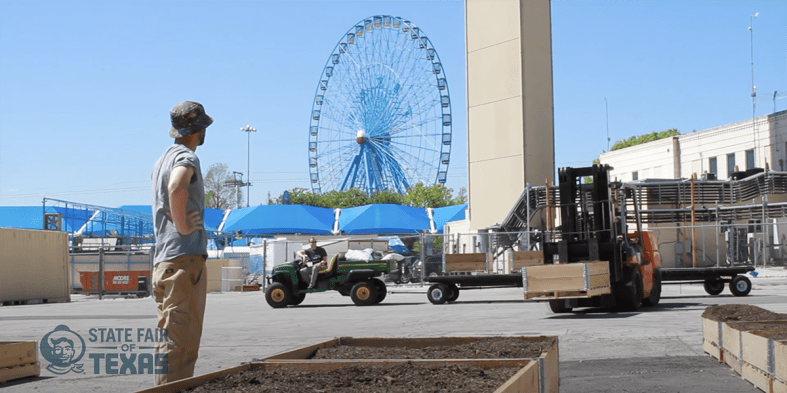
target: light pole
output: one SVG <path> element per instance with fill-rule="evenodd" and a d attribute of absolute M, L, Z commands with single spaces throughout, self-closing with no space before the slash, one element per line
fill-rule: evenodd
<path fill-rule="evenodd" d="M 757 18 L 759 14 L 757 11 L 754 15 L 750 15 L 750 25 L 748 29 L 750 32 L 751 63 L 751 86 L 752 108 L 752 130 L 753 134 L 754 142 L 753 152 L 755 156 L 755 162 L 754 166 L 756 166 L 756 142 L 757 138 L 755 126 L 756 90 L 756 86 L 754 83 L 754 72 L 753 49 L 753 19 Z"/>
<path fill-rule="evenodd" d="M 256 132 L 257 130 L 249 125 L 246 126 L 239 129 L 247 133 L 247 183 L 246 181 L 247 189 L 247 207 L 249 207 L 250 193 L 250 184 L 251 186 L 250 179 L 250 136 L 251 132 Z"/>

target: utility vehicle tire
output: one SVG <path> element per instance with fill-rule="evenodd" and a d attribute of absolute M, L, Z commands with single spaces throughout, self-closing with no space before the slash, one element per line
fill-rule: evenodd
<path fill-rule="evenodd" d="M 554 299 L 548 301 L 550 310 L 554 313 L 567 313 L 572 311 L 574 309 L 570 306 L 568 306 L 567 301 L 563 299 Z"/>
<path fill-rule="evenodd" d="M 706 280 L 704 283 L 704 288 L 706 292 L 710 295 L 714 296 L 718 295 L 723 291 L 724 287 L 724 282 L 720 280 Z"/>
<path fill-rule="evenodd" d="M 444 304 L 447 300 L 449 295 L 449 291 L 446 285 L 437 283 L 433 285 L 429 288 L 427 292 L 427 296 L 430 302 L 434 304 Z"/>
<path fill-rule="evenodd" d="M 302 293 L 296 296 L 292 296 L 292 299 L 289 305 L 296 306 L 302 303 L 304 300 L 306 296 L 306 293 Z"/>
<path fill-rule="evenodd" d="M 271 307 L 276 308 L 282 308 L 288 306 L 292 301 L 292 294 L 289 288 L 285 285 L 279 282 L 275 282 L 268 287 L 266 291 L 265 296 L 267 302 Z"/>
<path fill-rule="evenodd" d="M 653 274 L 653 286 L 651 291 L 648 297 L 643 300 L 643 305 L 651 307 L 655 306 L 659 303 L 662 289 L 661 270 L 659 269 L 654 269 Z"/>
<path fill-rule="evenodd" d="M 357 283 L 352 287 L 351 294 L 351 298 L 353 302 L 356 306 L 366 306 L 370 305 L 375 304 L 378 296 L 376 284 L 375 286 L 373 283 L 362 281 Z"/>
<path fill-rule="evenodd" d="M 386 298 L 387 292 L 386 284 L 383 281 L 374 279 L 373 282 L 376 286 L 377 292 L 377 297 L 375 303 L 375 304 L 379 304 L 381 302 Z"/>
<path fill-rule="evenodd" d="M 459 296 L 459 291 L 458 287 L 454 284 L 449 284 L 447 287 L 450 293 L 446 300 L 449 302 L 453 302 L 456 301 Z"/>
<path fill-rule="evenodd" d="M 641 308 L 643 300 L 643 286 L 639 267 L 628 267 L 623 270 L 624 282 L 618 283 L 615 288 L 615 298 L 618 308 L 625 311 L 637 311 Z"/>
<path fill-rule="evenodd" d="M 733 278 L 729 285 L 730 290 L 734 296 L 745 296 L 749 294 L 752 288 L 751 281 L 747 277 L 738 275 Z"/>

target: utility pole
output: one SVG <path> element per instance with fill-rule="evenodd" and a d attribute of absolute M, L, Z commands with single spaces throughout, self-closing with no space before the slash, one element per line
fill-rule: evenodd
<path fill-rule="evenodd" d="M 224 184 L 236 187 L 235 188 L 236 196 L 236 208 L 241 209 L 240 191 L 240 187 L 247 184 L 242 181 L 243 176 L 242 172 L 233 171 L 234 179 L 225 182 Z M 240 179 L 238 179 L 238 175 L 240 175 Z"/>
<path fill-rule="evenodd" d="M 247 180 L 246 184 L 247 188 L 247 207 L 249 207 L 250 195 L 250 184 L 251 186 L 250 179 L 250 136 L 251 132 L 256 132 L 257 130 L 249 125 L 246 126 L 239 129 L 247 133 Z"/>

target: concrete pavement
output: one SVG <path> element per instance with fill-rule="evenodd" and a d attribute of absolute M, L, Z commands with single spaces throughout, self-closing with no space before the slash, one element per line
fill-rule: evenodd
<path fill-rule="evenodd" d="M 388 297 L 379 306 L 355 307 L 349 298 L 334 292 L 309 295 L 301 306 L 282 309 L 270 309 L 261 292 L 208 294 L 202 347 L 195 373 L 202 374 L 235 366 L 243 362 L 341 336 L 366 337 L 437 337 L 441 336 L 554 335 L 559 337 L 562 392 L 642 391 L 707 392 L 701 387 L 721 386 L 731 392 L 759 391 L 724 365 L 716 362 L 702 351 L 701 314 L 708 305 L 730 303 L 753 304 L 775 312 L 787 313 L 787 277 L 752 278 L 754 285 L 749 297 L 733 297 L 726 288 L 720 297 L 706 295 L 701 285 L 665 285 L 661 305 L 634 313 L 612 313 L 590 309 L 571 314 L 551 314 L 545 303 L 524 302 L 521 289 L 494 289 L 462 291 L 456 303 L 437 306 L 430 304 L 425 295 L 426 287 L 390 287 Z M 46 304 L 0 307 L 0 341 L 39 340 L 58 325 L 65 325 L 85 339 L 86 352 L 82 360 L 84 374 L 57 375 L 44 368 L 50 363 L 39 355 L 42 366 L 41 377 L 9 382 L 3 386 L 5 392 L 74 392 L 91 391 L 130 392 L 153 386 L 153 376 L 148 374 L 122 375 L 109 373 L 131 370 L 130 357 L 153 353 L 138 334 L 156 326 L 156 307 L 152 298 L 134 299 L 74 296 L 72 303 Z M 631 385 L 621 382 L 628 378 L 646 382 Z M 675 378 L 684 378 L 686 383 L 675 385 Z M 107 341 L 109 329 L 117 333 Z"/>

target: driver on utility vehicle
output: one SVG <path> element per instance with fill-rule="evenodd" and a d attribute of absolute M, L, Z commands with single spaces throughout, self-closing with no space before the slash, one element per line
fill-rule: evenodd
<path fill-rule="evenodd" d="M 310 284 L 307 289 L 313 289 L 316 284 L 319 270 L 327 265 L 327 254 L 324 248 L 317 246 L 316 238 L 312 237 L 309 240 L 310 248 L 298 251 L 296 254 L 302 258 L 303 266 L 302 271 L 306 271 L 309 268 L 308 273 L 310 273 Z M 308 261 L 312 266 L 306 266 Z"/>

